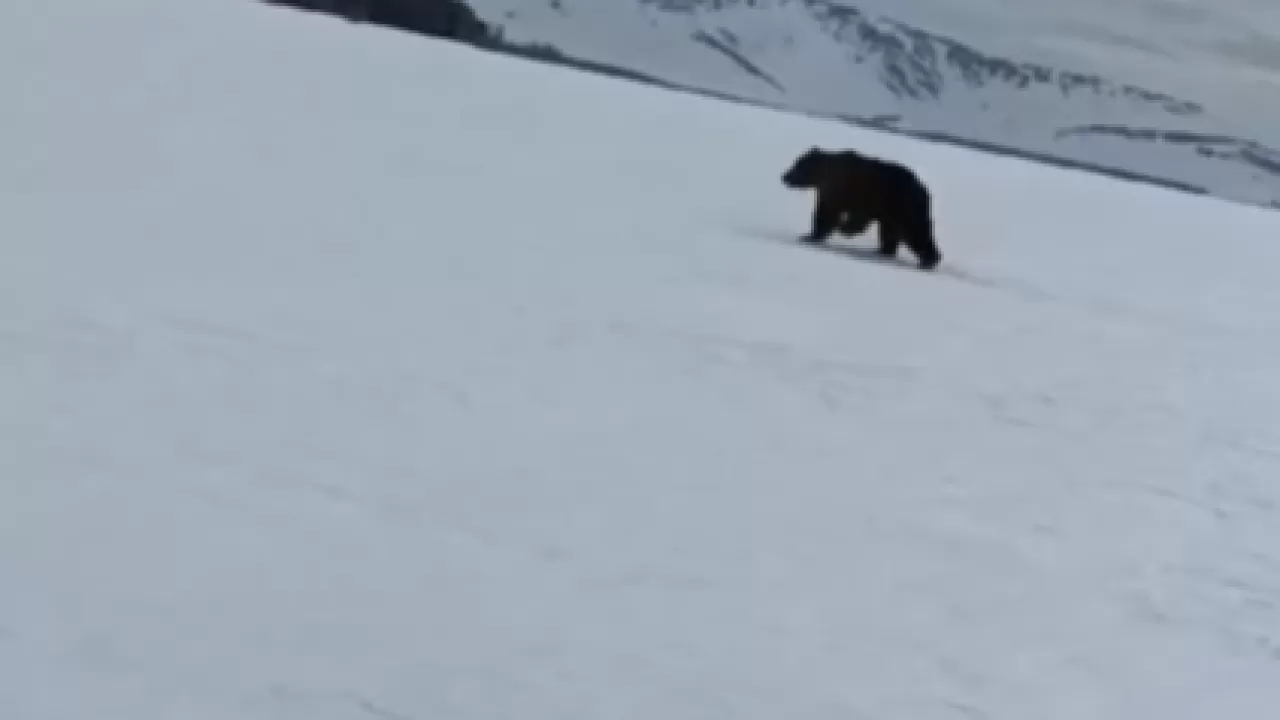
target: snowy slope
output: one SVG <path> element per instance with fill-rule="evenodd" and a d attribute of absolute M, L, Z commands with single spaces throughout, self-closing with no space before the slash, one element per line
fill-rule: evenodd
<path fill-rule="evenodd" d="M 905 130 L 945 135 L 1106 168 L 1114 168 L 1199 188 L 1221 197 L 1265 205 L 1280 204 L 1280 141 L 1272 121 L 1280 105 L 1271 99 L 1276 86 L 1256 80 L 1246 69 L 1170 57 L 1171 49 L 1132 46 L 1158 44 L 1168 25 L 1171 37 L 1179 35 L 1176 17 L 1161 24 L 1158 12 L 1172 13 L 1165 3 L 1138 13 L 1134 7 L 1057 8 L 1062 28 L 1046 36 L 1045 22 L 1031 22 L 1037 10 L 1015 1 L 964 3 L 819 0 L 466 0 L 484 21 L 500 29 L 508 42 L 550 44 L 571 56 L 630 69 L 671 82 L 800 111 L 872 119 Z M 1094 131 L 1098 126 L 1159 133 L 1157 141 Z M 1220 13 L 1206 11 L 1196 25 L 1199 37 L 1223 30 L 1207 20 Z"/>
<path fill-rule="evenodd" d="M 1280 523 L 1280 397 L 1276 214 L 659 90 L 244 1 L 0 4 L 0 78 L 10 93 L 0 171 L 0 716 L 8 720 L 625 718 L 1174 720 L 1269 717 L 1280 698 Z M 782 191 L 777 176 L 794 154 L 812 143 L 863 148 L 914 163 L 935 189 L 946 264 L 936 274 L 870 260 L 862 249 L 827 252 L 797 246 L 811 198 Z"/>

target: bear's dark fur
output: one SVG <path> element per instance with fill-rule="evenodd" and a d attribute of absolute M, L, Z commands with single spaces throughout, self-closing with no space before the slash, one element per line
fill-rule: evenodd
<path fill-rule="evenodd" d="M 846 236 L 860 235 L 875 221 L 879 230 L 879 252 L 886 257 L 895 256 L 900 245 L 905 245 L 917 258 L 921 269 L 932 270 L 943 259 L 934 239 L 930 192 L 913 171 L 901 164 L 865 155 L 851 150 L 829 151 L 813 147 L 800 156 L 782 176 L 783 185 L 792 189 L 815 189 L 817 193 L 810 234 L 804 238 L 807 242 L 823 243 L 835 230 Z"/>

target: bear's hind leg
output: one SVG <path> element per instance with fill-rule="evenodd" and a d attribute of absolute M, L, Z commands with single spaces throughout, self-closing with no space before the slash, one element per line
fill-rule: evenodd
<path fill-rule="evenodd" d="M 937 267 L 942 258 L 934 237 L 932 220 L 927 218 L 913 223 L 904 237 L 905 242 L 918 259 L 920 268 L 924 270 L 931 270 Z"/>
<path fill-rule="evenodd" d="M 885 257 L 895 257 L 900 246 L 903 242 L 903 234 L 897 225 L 893 223 L 887 223 L 882 221 L 879 225 L 879 243 L 878 250 L 879 254 Z"/>

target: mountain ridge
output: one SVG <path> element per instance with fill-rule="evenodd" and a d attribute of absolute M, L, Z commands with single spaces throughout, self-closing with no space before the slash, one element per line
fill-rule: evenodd
<path fill-rule="evenodd" d="M 545 0 L 265 0 L 272 3 L 306 7 L 457 40 L 492 49 L 684 91 L 853 123 L 930 140 L 1266 207 L 1280 207 L 1280 151 L 1262 141 L 1222 132 L 1220 118 L 1200 101 L 1101 76 L 1002 57 L 945 34 L 829 0 Z"/>

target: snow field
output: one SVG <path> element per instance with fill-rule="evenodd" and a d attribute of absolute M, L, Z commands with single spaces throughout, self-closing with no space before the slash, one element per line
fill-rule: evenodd
<path fill-rule="evenodd" d="M 634 85 L 244 2 L 124 0 L 93 10 L 51 5 L 0 8 L 0 80 L 18 93 L 0 147 L 0 503 L 0 718 L 29 719 L 670 718 L 1263 718 L 1278 699 L 1280 565 L 1275 542 L 1277 431 L 1276 214 Z M 809 144 L 857 147 L 912 163 L 934 187 L 945 267 L 936 274 L 870 260 L 868 237 L 846 252 L 799 247 L 812 198 L 782 190 L 777 175 Z"/>

